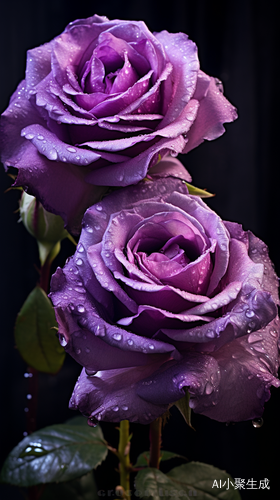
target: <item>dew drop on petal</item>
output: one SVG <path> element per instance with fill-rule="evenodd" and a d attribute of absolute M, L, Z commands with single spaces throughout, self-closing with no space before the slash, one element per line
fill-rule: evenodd
<path fill-rule="evenodd" d="M 64 336 L 65 335 L 59 334 L 58 333 L 59 341 L 62 347 L 65 347 L 67 344 L 67 342 Z"/>
<path fill-rule="evenodd" d="M 245 312 L 246 317 L 250 318 L 254 316 L 255 315 L 254 311 L 253 311 L 249 309 Z"/>
<path fill-rule="evenodd" d="M 258 428 L 262 427 L 263 423 L 263 419 L 261 418 L 257 418 L 253 420 L 252 419 L 252 423 L 253 427 Z"/>
<path fill-rule="evenodd" d="M 118 341 L 120 341 L 122 339 L 122 335 L 118 333 L 114 333 L 112 336 L 112 338 Z"/>
<path fill-rule="evenodd" d="M 210 395 L 213 391 L 213 385 L 211 383 L 207 382 L 205 389 L 205 393 L 208 395 Z"/>

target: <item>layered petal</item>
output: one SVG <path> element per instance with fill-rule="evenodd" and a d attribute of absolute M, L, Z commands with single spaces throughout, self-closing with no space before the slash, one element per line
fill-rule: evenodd
<path fill-rule="evenodd" d="M 9 106 L 2 116 L 0 127 L 2 137 L 0 141 L 1 157 L 6 167 L 12 166 L 19 169 L 17 184 L 36 194 L 46 209 L 61 215 L 70 231 L 77 232 L 81 222 L 81 210 L 73 217 L 76 201 L 81 195 L 81 177 L 86 185 L 83 210 L 100 197 L 100 189 L 95 186 L 103 186 L 108 190 L 112 187 L 123 187 L 140 182 L 148 175 L 160 160 L 170 154 L 174 156 L 190 150 L 205 139 L 211 140 L 224 132 L 223 123 L 237 118 L 234 109 L 216 87 L 213 79 L 200 71 L 196 45 L 183 33 L 171 34 L 165 31 L 153 35 L 142 21 L 109 20 L 105 17 L 95 15 L 86 19 L 77 20 L 69 24 L 61 34 L 48 43 L 28 51 L 25 79 L 13 95 Z M 67 203 L 62 211 L 60 199 L 55 195 L 48 195 L 57 181 L 58 162 L 64 162 L 63 174 L 65 181 L 63 189 L 68 199 L 74 198 L 74 207 Z M 39 167 L 45 182 L 35 184 L 26 173 L 29 168 L 37 178 Z M 30 164 L 30 153 L 29 140 L 37 150 L 41 160 Z M 183 167 L 175 173 L 175 164 L 168 170 L 188 181 L 190 177 Z M 77 193 L 73 193 L 73 183 L 66 179 L 69 174 L 70 180 L 77 174 Z M 155 170 L 157 176 L 162 174 L 161 167 Z M 84 168 L 87 164 L 91 167 L 87 174 Z"/>
<path fill-rule="evenodd" d="M 238 224 L 223 221 L 198 197 L 189 195 L 186 184 L 175 176 L 181 176 L 179 161 L 166 159 L 151 169 L 151 174 L 143 183 L 112 192 L 90 208 L 84 216 L 82 233 L 76 252 L 62 270 L 58 269 L 52 279 L 52 297 L 59 326 L 59 339 L 65 349 L 84 369 L 72 396 L 70 407 L 77 408 L 89 418 L 89 423 L 94 425 L 98 420 L 117 421 L 124 418 L 146 424 L 161 415 L 188 391 L 191 397 L 190 404 L 195 411 L 220 421 L 240 421 L 261 416 L 271 385 L 278 387 L 280 383 L 276 377 L 279 364 L 278 342 L 280 329 L 277 315 L 278 293 L 278 281 L 265 244 Z"/>

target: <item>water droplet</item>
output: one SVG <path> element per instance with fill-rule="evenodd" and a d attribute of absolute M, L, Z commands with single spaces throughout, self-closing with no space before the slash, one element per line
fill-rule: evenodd
<path fill-rule="evenodd" d="M 79 266 L 81 266 L 83 264 L 83 260 L 79 258 L 79 259 L 76 260 L 76 264 Z"/>
<path fill-rule="evenodd" d="M 67 150 L 70 152 L 75 153 L 77 150 L 73 147 L 67 147 Z"/>
<path fill-rule="evenodd" d="M 57 151 L 53 149 L 54 150 L 50 150 L 47 155 L 48 159 L 52 160 L 56 160 L 58 156 Z"/>
<path fill-rule="evenodd" d="M 97 336 L 101 336 L 101 337 L 105 336 L 105 327 L 102 323 L 101 325 L 97 325 L 95 332 L 96 337 Z"/>
<path fill-rule="evenodd" d="M 153 344 L 150 344 L 148 345 L 149 349 L 153 350 L 155 347 Z"/>
<path fill-rule="evenodd" d="M 39 140 L 44 140 L 44 136 L 40 134 L 37 136 L 38 141 Z"/>
<path fill-rule="evenodd" d="M 116 177 L 117 177 L 117 181 L 118 179 L 121 183 L 122 179 L 123 181 L 124 175 L 122 172 L 119 172 Z"/>
<path fill-rule="evenodd" d="M 88 224 L 85 228 L 85 230 L 89 233 L 93 233 L 93 230 Z"/>
<path fill-rule="evenodd" d="M 77 251 L 81 253 L 84 252 L 84 248 L 82 244 L 80 243 L 77 247 Z"/>
<path fill-rule="evenodd" d="M 128 345 L 132 346 L 134 343 L 132 339 L 128 339 L 127 341 Z"/>
<path fill-rule="evenodd" d="M 252 423 L 253 427 L 258 428 L 262 427 L 263 423 L 263 419 L 261 418 L 257 418 L 253 420 L 252 419 Z"/>
<path fill-rule="evenodd" d="M 121 410 L 127 411 L 128 410 L 128 406 L 125 406 L 125 405 L 121 407 L 123 409 Z"/>
<path fill-rule="evenodd" d="M 254 316 L 255 315 L 254 311 L 253 311 L 249 309 L 245 312 L 246 317 L 250 318 Z"/>
<path fill-rule="evenodd" d="M 33 399 L 32 398 L 32 395 L 31 394 L 27 394 L 26 398 L 29 400 Z"/>
<path fill-rule="evenodd" d="M 88 418 L 87 422 L 89 426 L 94 427 L 98 426 L 97 425 L 97 420 L 93 417 L 89 417 L 91 418 Z"/>
<path fill-rule="evenodd" d="M 77 307 L 77 310 L 81 313 L 85 312 L 85 307 L 81 304 L 80 303 Z"/>
<path fill-rule="evenodd" d="M 120 409 L 118 408 L 120 407 L 116 406 L 111 409 L 115 412 L 116 412 Z"/>
<path fill-rule="evenodd" d="M 65 347 L 67 344 L 66 338 L 63 336 L 65 335 L 59 334 L 58 333 L 59 341 L 62 347 Z"/>
<path fill-rule="evenodd" d="M 205 393 L 208 395 L 210 395 L 213 391 L 213 385 L 211 383 L 207 382 L 205 389 Z"/>
<path fill-rule="evenodd" d="M 120 341 L 122 339 L 122 335 L 118 333 L 114 333 L 112 336 L 115 340 Z"/>
<path fill-rule="evenodd" d="M 87 369 L 85 369 L 85 371 L 88 377 L 91 377 L 96 376 L 94 375 L 98 372 L 93 370 Z"/>
<path fill-rule="evenodd" d="M 97 211 L 102 211 L 102 209 L 103 209 L 101 205 L 96 205 L 95 207 Z"/>
<path fill-rule="evenodd" d="M 78 356 L 81 352 L 81 349 L 77 348 L 75 351 L 77 355 L 78 353 Z"/>
<path fill-rule="evenodd" d="M 271 335 L 272 336 L 275 338 L 278 336 L 277 333 L 277 331 L 273 328 L 272 327 L 269 331 L 269 332 Z"/>

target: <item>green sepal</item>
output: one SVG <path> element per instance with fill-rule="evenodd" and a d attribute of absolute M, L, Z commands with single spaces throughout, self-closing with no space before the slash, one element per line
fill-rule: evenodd
<path fill-rule="evenodd" d="M 190 397 L 189 393 L 186 389 L 186 393 L 185 396 L 173 404 L 178 408 L 186 423 L 193 429 L 194 429 L 192 425 L 191 424 L 191 409 L 189 405 L 189 401 Z"/>
<path fill-rule="evenodd" d="M 37 370 L 43 372 L 53 374 L 57 373 L 63 365 L 65 353 L 58 340 L 56 333 L 57 324 L 53 307 L 45 292 L 37 285 L 26 299 L 17 317 L 15 325 L 15 341 L 19 352 L 28 365 Z"/>
<path fill-rule="evenodd" d="M 136 462 L 133 466 L 134 468 L 143 467 L 147 467 L 149 463 L 150 452 L 148 451 L 141 453 L 138 457 Z M 160 462 L 163 461 L 169 460 L 173 458 L 179 458 L 184 460 L 188 460 L 183 456 L 172 452 L 161 450 Z"/>
<path fill-rule="evenodd" d="M 60 252 L 61 245 L 59 240 L 55 245 L 51 244 L 53 243 L 41 242 L 37 240 L 39 255 L 41 265 L 42 267 L 48 258 L 49 262 L 50 264 Z"/>
<path fill-rule="evenodd" d="M 195 195 L 200 197 L 201 198 L 208 198 L 213 197 L 216 195 L 211 193 L 210 193 L 203 189 L 195 187 L 195 186 L 184 181 L 184 182 L 188 189 L 190 195 Z"/>
<path fill-rule="evenodd" d="M 196 462 L 190 462 L 190 463 L 182 465 L 173 469 L 168 473 L 164 474 L 157 469 L 151 468 L 146 468 L 139 471 L 135 479 L 136 495 L 144 500 L 172 500 L 182 498 L 201 500 L 213 500 L 217 499 L 228 500 L 241 500 L 240 495 L 231 476 L 226 472 L 207 464 Z"/>
<path fill-rule="evenodd" d="M 94 428 L 89 426 L 65 423 L 51 426 L 42 429 L 24 438 L 10 453 L 5 462 L 1 472 L 0 481 L 23 487 L 44 483 L 58 482 L 58 483 L 72 480 L 82 476 L 98 466 L 106 457 L 108 450 L 100 426 Z"/>
<path fill-rule="evenodd" d="M 47 257 L 51 263 L 60 250 L 60 241 L 69 236 L 69 234 L 64 227 L 64 220 L 58 215 L 56 215 L 45 210 L 41 203 L 34 197 L 23 191 L 20 203 L 20 213 L 22 222 L 31 235 L 36 238 L 38 244 L 41 266 L 43 266 L 47 259 Z M 71 241 L 73 241 L 70 236 Z"/>

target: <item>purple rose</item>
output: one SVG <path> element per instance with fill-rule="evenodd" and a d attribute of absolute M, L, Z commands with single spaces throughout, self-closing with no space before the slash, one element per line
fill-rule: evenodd
<path fill-rule="evenodd" d="M 171 405 L 184 396 L 186 388 L 191 395 L 190 404 L 194 411 L 220 421 L 239 421 L 262 416 L 264 402 L 269 398 L 271 385 L 278 387 L 280 382 L 276 377 L 279 361 L 278 352 L 279 320 L 277 316 L 278 282 L 265 244 L 249 231 L 245 232 L 238 223 L 224 222 L 198 197 L 189 195 L 185 184 L 178 179 L 170 178 L 144 182 L 112 193 L 86 211 L 83 221 L 83 228 L 77 249 L 63 269 L 58 268 L 52 279 L 52 297 L 59 326 L 59 338 L 66 351 L 84 367 L 71 399 L 70 406 L 78 409 L 92 420 L 118 421 L 122 419 L 147 423 L 164 413 Z"/>
<path fill-rule="evenodd" d="M 80 222 L 85 209 L 100 199 L 107 186 L 125 186 L 139 182 L 146 176 L 148 169 L 162 157 L 168 154 L 186 153 L 207 139 L 215 139 L 224 132 L 223 123 L 236 119 L 236 109 L 224 98 L 217 81 L 200 71 L 196 45 L 183 33 L 171 34 L 165 31 L 152 34 L 143 22 L 113 20 L 95 15 L 90 18 L 76 21 L 68 25 L 63 33 L 50 42 L 29 51 L 27 57 L 26 76 L 13 95 L 9 106 L 2 116 L 1 127 L 1 154 L 4 165 L 18 168 L 17 186 L 22 186 L 39 199 L 47 210 L 61 215 L 72 231 L 79 232 Z"/>

